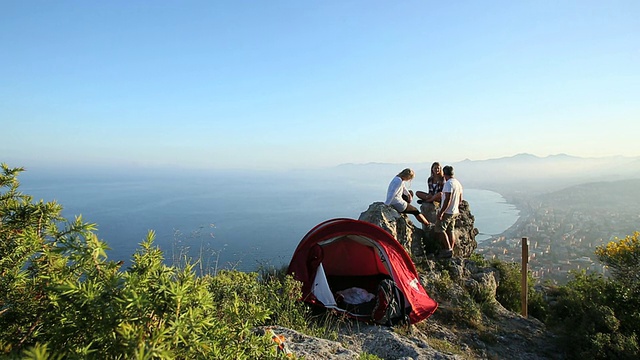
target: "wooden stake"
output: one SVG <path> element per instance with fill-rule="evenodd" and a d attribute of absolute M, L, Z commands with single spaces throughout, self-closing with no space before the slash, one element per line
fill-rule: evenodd
<path fill-rule="evenodd" d="M 521 306 L 522 316 L 526 318 L 528 317 L 528 255 L 528 247 L 529 245 L 527 237 L 522 237 L 522 255 L 521 286 Z"/>

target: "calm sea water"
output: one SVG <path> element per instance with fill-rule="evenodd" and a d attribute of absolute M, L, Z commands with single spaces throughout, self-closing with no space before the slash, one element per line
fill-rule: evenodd
<path fill-rule="evenodd" d="M 35 200 L 58 201 L 64 208 L 63 215 L 70 220 L 81 214 L 84 221 L 98 224 L 98 237 L 108 243 L 111 249 L 108 253 L 109 259 L 129 261 L 149 230 L 155 231 L 157 245 L 164 251 L 168 262 L 182 253 L 198 259 L 202 254 L 208 265 L 250 271 L 266 265 L 280 266 L 288 263 L 299 241 L 309 230 L 322 221 L 337 217 L 357 218 L 372 202 L 384 200 L 387 184 L 364 184 L 360 182 L 327 178 L 322 179 L 304 174 L 226 174 L 158 176 L 54 176 L 24 173 L 20 178 L 22 192 L 33 196 Z M 480 232 L 476 239 L 480 242 L 507 229 L 518 219 L 518 211 L 495 192 L 465 188 L 465 197 L 476 220 L 475 224 Z"/>

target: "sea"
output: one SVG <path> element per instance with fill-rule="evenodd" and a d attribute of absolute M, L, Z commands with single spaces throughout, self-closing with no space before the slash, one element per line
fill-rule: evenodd
<path fill-rule="evenodd" d="M 111 248 L 107 253 L 109 259 L 130 264 L 134 253 L 140 250 L 140 244 L 151 230 L 155 233 L 155 245 L 164 251 L 166 264 L 176 264 L 187 259 L 193 261 L 200 258 L 200 265 L 210 270 L 233 269 L 244 271 L 255 271 L 262 268 L 279 267 L 288 264 L 297 245 L 307 232 L 323 221 L 335 218 L 358 218 L 373 202 L 385 200 L 387 181 L 362 181 L 303 172 L 274 173 L 248 172 L 188 173 L 177 171 L 173 173 L 118 174 L 108 173 L 53 173 L 25 172 L 19 176 L 21 192 L 32 196 L 34 200 L 55 201 L 63 206 L 63 216 L 71 220 L 80 215 L 83 221 L 97 224 L 97 236 Z M 479 233 L 476 238 L 479 244 L 503 232 L 516 222 L 520 213 L 514 205 L 507 203 L 501 195 L 493 191 L 464 188 L 464 197 L 469 203 Z"/>

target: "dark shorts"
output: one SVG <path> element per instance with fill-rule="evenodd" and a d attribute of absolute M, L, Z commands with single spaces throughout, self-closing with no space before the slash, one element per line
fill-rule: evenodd
<path fill-rule="evenodd" d="M 443 220 L 438 219 L 436 220 L 435 227 L 435 231 L 441 233 L 446 231 L 449 230 L 453 231 L 455 227 L 455 222 L 458 215 L 459 214 L 451 214 L 445 213 L 442 219 Z"/>
<path fill-rule="evenodd" d="M 420 210 L 411 210 L 405 209 L 407 210 L 400 212 L 402 213 L 409 214 L 418 215 L 420 214 Z"/>

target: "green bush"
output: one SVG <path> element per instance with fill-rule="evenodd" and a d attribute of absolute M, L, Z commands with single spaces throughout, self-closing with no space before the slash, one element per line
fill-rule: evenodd
<path fill-rule="evenodd" d="M 521 291 L 522 285 L 521 265 L 514 263 L 510 263 L 495 259 L 490 262 L 490 266 L 498 270 L 499 278 L 498 286 L 496 292 L 496 298 L 502 306 L 511 311 L 520 313 L 522 309 Z M 543 294 L 535 289 L 536 280 L 532 277 L 531 272 L 527 274 L 528 299 L 527 303 L 528 315 L 543 321 L 547 318 L 547 305 L 545 300 Z"/>
<path fill-rule="evenodd" d="M 74 359 L 96 358 L 113 359 L 212 359 L 247 359 L 276 357 L 271 340 L 253 331 L 253 327 L 269 324 L 274 318 L 302 326 L 305 308 L 296 302 L 299 295 L 299 285 L 289 277 L 261 281 L 257 275 L 230 271 L 222 272 L 217 276 L 196 276 L 193 264 L 187 263 L 180 267 L 164 265 L 164 254 L 153 243 L 152 231 L 134 255 L 131 267 L 123 271 L 118 264 L 106 258 L 107 245 L 94 235 L 95 225 L 83 222 L 81 216 L 70 222 L 59 216 L 62 209 L 57 203 L 32 202 L 32 198 L 19 192 L 17 176 L 23 169 L 11 169 L 2 163 L 0 179 L 0 354 L 12 358 L 53 359 L 57 358 Z"/>
<path fill-rule="evenodd" d="M 562 334 L 569 357 L 577 359 L 586 357 L 590 358 L 603 359 L 615 358 L 620 359 L 637 359 L 640 355 L 640 348 L 638 342 L 638 299 L 630 296 L 629 289 L 619 282 L 609 279 L 597 274 L 588 274 L 584 271 L 573 273 L 573 278 L 566 285 L 558 289 L 557 301 L 550 308 L 549 323 Z"/>
<path fill-rule="evenodd" d="M 504 262 L 499 260 L 494 260 L 490 263 L 492 267 L 498 270 L 499 278 L 498 285 L 496 291 L 496 299 L 507 309 L 516 312 L 521 312 L 521 269 L 517 264 Z"/>

